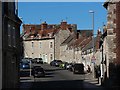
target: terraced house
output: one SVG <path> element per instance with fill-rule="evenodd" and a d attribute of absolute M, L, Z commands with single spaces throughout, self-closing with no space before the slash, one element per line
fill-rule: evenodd
<path fill-rule="evenodd" d="M 86 56 L 86 50 L 89 51 L 88 49 L 91 49 L 91 54 L 93 51 L 93 47 L 89 48 L 87 48 L 88 44 L 92 45 L 91 43 L 93 42 L 92 39 L 92 30 L 77 30 L 77 25 L 73 24 L 67 24 L 67 22 L 66 21 L 62 21 L 61 24 L 50 24 L 50 25 L 45 22 L 39 25 L 24 24 L 23 27 L 23 31 L 25 34 L 23 37 L 24 54 L 24 58 L 42 58 L 44 62 L 49 63 L 53 60 L 55 59 L 58 60 L 63 60 L 61 61 L 72 63 L 72 62 L 77 63 L 84 63 L 85 66 L 87 66 L 87 62 L 91 63 L 91 59 L 92 53 L 88 60 L 88 56 Z M 96 43 L 95 39 L 94 42 L 94 43 Z M 86 62 L 85 60 L 86 57 Z M 97 44 L 93 44 L 95 45 Z M 93 46 L 95 47 L 97 46 Z"/>
<path fill-rule="evenodd" d="M 23 26 L 23 34 L 24 32 L 23 38 L 24 54 L 24 58 L 42 58 L 44 62 L 49 63 L 53 60 L 56 59 L 60 59 L 60 44 L 69 36 L 71 32 L 75 32 L 76 28 L 76 24 L 67 24 L 67 22 L 65 21 L 63 21 L 59 24 L 48 24 L 45 22 L 43 22 L 43 23 L 39 25 L 25 24 Z"/>
<path fill-rule="evenodd" d="M 95 73 L 94 71 L 95 67 L 99 66 L 99 67 L 101 66 L 102 58 L 103 54 L 101 41 L 101 37 L 105 35 L 105 32 L 103 35 L 99 29 L 97 35 L 97 36 L 93 38 L 92 35 L 93 35 L 92 32 L 94 31 L 90 30 L 77 30 L 77 33 L 71 33 L 69 37 L 64 41 L 63 42 L 62 44 L 61 42 L 60 51 L 60 56 L 62 61 L 72 63 L 83 63 L 85 67 L 84 68 L 86 72 L 88 66 L 90 66 L 91 69 L 93 73 L 93 74 L 95 78 Z M 92 61 L 93 55 L 95 59 L 93 60 Z M 103 70 L 102 68 L 101 71 Z"/>
<path fill-rule="evenodd" d="M 63 62 L 76 63 L 82 63 L 86 66 L 83 59 L 83 54 L 82 50 L 92 39 L 92 30 L 77 30 L 77 33 L 71 33 L 69 37 L 62 43 L 61 44 L 60 49 L 61 47 L 60 52 L 61 50 L 60 54 L 61 60 L 65 61 Z"/>

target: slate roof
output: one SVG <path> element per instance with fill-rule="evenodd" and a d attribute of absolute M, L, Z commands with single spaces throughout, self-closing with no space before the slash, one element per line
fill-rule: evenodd
<path fill-rule="evenodd" d="M 94 42 L 94 46 L 95 48 L 96 44 L 97 37 L 94 37 L 94 41 L 93 39 L 81 50 L 84 51 L 85 51 L 89 49 L 93 48 L 93 40 Z"/>
<path fill-rule="evenodd" d="M 65 45 L 72 41 L 74 38 L 75 40 L 75 33 L 72 33 L 68 38 L 61 43 L 61 45 Z"/>
<path fill-rule="evenodd" d="M 80 34 L 88 37 L 92 35 L 93 31 L 94 30 L 78 30 L 76 31 L 80 33 Z"/>
<path fill-rule="evenodd" d="M 32 35 L 34 39 L 36 35 L 37 36 L 38 35 L 42 38 L 46 38 L 44 37 L 48 38 L 50 33 L 52 36 L 50 37 L 54 37 L 55 33 L 56 33 L 60 30 L 61 30 L 60 24 L 47 24 L 47 28 L 43 30 L 41 30 L 41 23 L 40 25 L 38 24 L 24 24 L 23 27 L 23 32 L 27 32 L 26 33 L 24 36 L 26 40 L 27 39 L 31 37 Z M 70 30 L 70 32 L 75 30 L 72 29 L 74 29 L 73 26 L 77 24 L 67 24 L 67 29 L 65 30 Z"/>
<path fill-rule="evenodd" d="M 92 30 L 77 30 L 77 34 L 78 32 L 79 34 L 78 40 L 77 38 L 73 43 L 72 41 L 71 45 L 68 46 L 78 47 L 87 43 L 88 41 L 89 43 L 89 38 L 87 37 L 91 37 L 92 33 Z M 86 39 L 86 40 L 85 41 L 85 39 Z M 84 40 L 84 41 L 83 42 L 83 40 Z"/>

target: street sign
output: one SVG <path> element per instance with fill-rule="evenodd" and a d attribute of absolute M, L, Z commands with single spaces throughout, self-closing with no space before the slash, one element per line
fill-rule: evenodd
<path fill-rule="evenodd" d="M 91 62 L 94 63 L 95 63 L 96 59 L 94 55 L 93 55 L 91 59 Z"/>

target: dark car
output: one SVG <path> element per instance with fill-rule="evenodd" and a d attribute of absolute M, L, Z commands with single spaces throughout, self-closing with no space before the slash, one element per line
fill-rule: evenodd
<path fill-rule="evenodd" d="M 40 64 L 38 63 L 43 64 L 43 59 L 41 58 L 37 58 L 36 61 L 36 63 Z"/>
<path fill-rule="evenodd" d="M 43 68 L 40 66 L 34 66 L 32 69 L 32 75 L 35 77 L 44 77 L 45 76 L 45 72 Z"/>
<path fill-rule="evenodd" d="M 31 59 L 31 63 L 35 63 L 37 62 L 33 59 Z"/>
<path fill-rule="evenodd" d="M 73 71 L 73 68 L 74 64 L 73 63 L 69 63 L 66 67 L 67 70 L 72 71 Z"/>
<path fill-rule="evenodd" d="M 74 63 L 73 70 L 74 75 L 75 74 L 79 73 L 80 74 L 84 74 L 84 65 L 81 63 L 76 63 L 75 65 Z"/>
<path fill-rule="evenodd" d="M 62 62 L 59 67 L 65 69 L 67 69 L 67 66 L 70 64 L 67 62 Z"/>
<path fill-rule="evenodd" d="M 62 65 L 62 61 L 60 60 L 54 60 L 50 62 L 50 65 L 53 66 L 59 67 L 60 65 L 61 63 Z"/>
<path fill-rule="evenodd" d="M 41 58 L 35 58 L 31 61 L 34 63 L 41 64 L 43 64 L 43 59 Z"/>
<path fill-rule="evenodd" d="M 30 67 L 29 63 L 23 62 L 21 62 L 20 65 L 20 69 L 30 69 Z"/>

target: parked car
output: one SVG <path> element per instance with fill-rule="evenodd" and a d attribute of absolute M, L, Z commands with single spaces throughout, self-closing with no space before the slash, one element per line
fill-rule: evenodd
<path fill-rule="evenodd" d="M 24 58 L 20 60 L 22 61 L 20 62 L 25 63 L 30 63 L 30 59 L 28 58 Z"/>
<path fill-rule="evenodd" d="M 36 61 L 36 63 L 40 64 L 38 63 L 43 64 L 43 59 L 41 58 L 37 58 Z"/>
<path fill-rule="evenodd" d="M 62 65 L 62 61 L 60 60 L 54 60 L 50 62 L 50 65 L 53 66 L 59 67 L 60 65 L 61 63 Z"/>
<path fill-rule="evenodd" d="M 72 71 L 73 71 L 73 68 L 74 64 L 73 63 L 69 63 L 66 67 L 67 70 Z"/>
<path fill-rule="evenodd" d="M 33 59 L 31 59 L 32 64 L 33 63 L 35 63 L 37 62 Z"/>
<path fill-rule="evenodd" d="M 30 69 L 30 67 L 29 63 L 25 62 L 21 62 L 20 65 L 20 69 Z"/>
<path fill-rule="evenodd" d="M 43 59 L 41 58 L 35 58 L 31 61 L 34 63 L 41 64 L 43 64 Z"/>
<path fill-rule="evenodd" d="M 67 69 L 68 62 L 62 62 L 59 67 L 65 69 Z"/>
<path fill-rule="evenodd" d="M 73 65 L 73 72 L 74 74 L 79 73 L 80 74 L 84 74 L 84 65 L 81 63 L 77 63 Z"/>
<path fill-rule="evenodd" d="M 35 77 L 33 78 L 38 77 L 45 77 L 45 73 L 44 69 L 40 66 L 33 66 L 32 71 L 32 75 Z"/>

